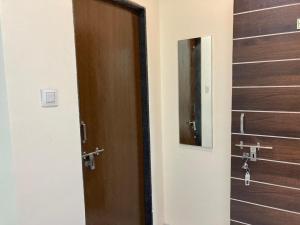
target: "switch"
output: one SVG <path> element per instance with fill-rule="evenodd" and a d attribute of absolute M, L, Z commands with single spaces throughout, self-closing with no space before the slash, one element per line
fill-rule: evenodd
<path fill-rule="evenodd" d="M 57 94 L 57 90 L 51 89 L 44 89 L 42 90 L 41 91 L 41 99 L 42 107 L 57 107 L 58 105 Z"/>
<path fill-rule="evenodd" d="M 298 18 L 297 21 L 297 30 L 300 30 L 300 18 Z"/>

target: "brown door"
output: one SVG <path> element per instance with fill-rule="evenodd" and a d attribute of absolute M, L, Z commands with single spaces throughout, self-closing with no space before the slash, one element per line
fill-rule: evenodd
<path fill-rule="evenodd" d="M 231 225 L 243 224 L 260 225 L 300 225 L 300 59 L 300 34 L 297 30 L 297 20 L 300 16 L 300 6 L 299 1 L 289 0 L 235 0 L 233 55 L 232 123 L 231 204 Z M 243 149 L 238 145 L 244 145 Z"/>
<path fill-rule="evenodd" d="M 82 144 L 82 153 L 93 153 L 97 147 L 105 151 L 94 157 L 95 168 L 84 165 L 91 159 L 89 155 L 83 162 L 86 214 L 87 225 L 145 225 L 144 166 L 142 112 L 140 47 L 139 16 L 133 11 L 108 1 L 94 0 L 74 0 L 74 10 L 76 41 L 77 64 L 79 88 L 80 112 L 80 119 L 82 123 L 82 138 L 87 140 Z"/>

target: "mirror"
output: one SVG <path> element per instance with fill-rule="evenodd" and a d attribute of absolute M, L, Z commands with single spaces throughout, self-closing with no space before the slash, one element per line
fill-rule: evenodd
<path fill-rule="evenodd" d="M 212 40 L 210 35 L 206 37 L 196 38 L 185 40 L 180 40 L 178 43 L 179 77 L 179 107 L 180 143 L 190 145 L 201 146 L 205 148 L 212 148 L 213 144 L 212 117 L 212 46 Z"/>

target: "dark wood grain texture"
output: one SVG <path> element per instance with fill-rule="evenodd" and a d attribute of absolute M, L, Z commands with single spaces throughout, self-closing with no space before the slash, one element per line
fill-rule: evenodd
<path fill-rule="evenodd" d="M 272 7 L 281 6 L 291 4 L 300 3 L 300 1 L 298 0 L 235 0 L 234 8 L 234 12 L 236 13 L 254 10 Z"/>
<path fill-rule="evenodd" d="M 233 89 L 232 106 L 233 110 L 251 110 L 272 111 L 281 111 L 300 112 L 300 87 L 292 88 L 288 88 L 282 87 L 284 88 L 243 88 Z"/>
<path fill-rule="evenodd" d="M 135 11 L 129 10 L 106 1 L 82 0 L 74 0 L 74 10 L 78 79 L 80 107 L 80 119 L 86 122 L 88 129 L 88 142 L 82 146 L 82 152 L 93 152 L 97 146 L 105 149 L 104 153 L 96 159 L 96 170 L 92 171 L 83 165 L 85 197 L 86 217 L 87 225 L 106 225 L 110 224 L 135 225 L 145 225 L 144 159 L 143 138 L 141 80 L 141 58 L 140 33 L 139 29 L 140 25 L 139 17 Z"/>
<path fill-rule="evenodd" d="M 259 143 L 263 146 L 270 146 L 274 148 L 272 150 L 264 149 L 260 149 L 258 155 L 259 158 L 281 161 L 296 163 L 300 163 L 300 140 L 288 139 L 275 138 L 267 137 L 252 136 L 238 135 L 232 135 L 232 149 L 231 154 L 234 155 L 242 156 L 244 151 L 234 145 L 240 143 L 240 141 L 247 145 L 255 145 Z"/>
<path fill-rule="evenodd" d="M 178 53 L 179 71 L 178 75 L 179 85 L 179 123 L 180 143 L 184 144 L 200 146 L 202 145 L 201 124 L 202 124 L 201 117 L 202 112 L 201 97 L 201 63 L 200 65 L 201 57 L 201 38 L 195 38 L 193 39 L 182 40 L 178 42 Z M 190 124 L 194 122 L 196 125 Z"/>
<path fill-rule="evenodd" d="M 257 181 L 270 183 L 280 185 L 292 187 L 296 188 L 300 188 L 300 181 L 299 177 L 300 171 L 300 166 L 296 165 L 286 164 L 274 162 L 269 162 L 259 160 L 255 162 L 249 162 L 249 166 L 251 170 L 251 179 Z M 232 157 L 232 177 L 240 178 L 244 179 L 245 171 L 241 169 L 244 161 L 240 158 Z"/>
<path fill-rule="evenodd" d="M 180 142 L 181 144 L 194 145 L 196 144 L 194 136 L 194 132 L 189 122 L 191 121 L 195 121 L 194 107 L 195 103 L 195 70 L 193 60 L 194 59 L 193 48 L 193 40 L 182 40 L 178 42 L 178 60 L 179 64 L 178 66 L 179 74 L 178 72 L 179 86 L 179 128 Z"/>
<path fill-rule="evenodd" d="M 233 86 L 269 86 L 292 85 L 300 85 L 300 61 L 286 61 L 282 62 L 273 62 L 254 64 L 241 64 L 233 65 Z"/>
<path fill-rule="evenodd" d="M 300 33 L 294 33 L 292 34 L 288 34 L 272 36 L 263 37 L 247 39 L 234 41 L 233 48 L 233 62 L 237 63 L 238 62 L 265 61 L 268 60 L 276 60 L 289 59 L 300 58 L 300 44 L 299 46 L 300 38 Z"/>
<path fill-rule="evenodd" d="M 298 190 L 268 185 L 252 182 L 249 186 L 245 187 L 245 182 L 242 180 L 231 179 L 231 196 L 232 198 L 254 203 L 259 204 L 265 205 L 277 208 L 298 212 L 300 213 L 300 190 Z"/>
<path fill-rule="evenodd" d="M 232 134 L 232 143 L 231 152 L 232 156 L 231 171 L 232 175 L 231 188 L 231 197 L 246 202 L 231 201 L 231 219 L 254 225 L 300 225 L 300 214 L 288 212 L 288 210 L 300 213 L 300 175 L 300 147 L 300 139 L 300 113 L 300 88 L 290 86 L 300 85 L 300 33 L 294 33 L 297 29 L 297 20 L 300 16 L 300 5 L 286 5 L 300 3 L 300 0 L 235 0 L 234 32 L 233 51 L 233 86 L 232 109 L 237 111 L 232 111 L 232 132 L 238 134 Z M 247 145 L 260 145 L 273 147 L 273 149 L 259 149 L 257 162 L 248 161 L 252 181 L 249 187 L 244 185 L 245 172 L 242 168 L 244 161 L 241 156 L 250 152 L 249 148 L 236 147 L 241 141 Z M 245 135 L 240 134 L 240 114 L 245 113 L 244 122 Z M 250 87 L 238 88 L 238 86 L 252 86 Z M 262 207 L 262 205 L 268 206 L 274 208 Z"/>
<path fill-rule="evenodd" d="M 234 38 L 237 38 L 253 36 L 279 33 L 297 31 L 297 20 L 300 16 L 300 5 L 292 7 L 287 7 L 279 8 L 271 10 L 254 12 L 245 14 L 237 15 L 234 18 Z"/>
<path fill-rule="evenodd" d="M 244 129 L 245 133 L 250 134 L 255 134 L 266 135 L 277 136 L 296 137 L 300 137 L 300 114 L 282 113 L 264 113 L 246 112 L 244 120 Z M 232 132 L 236 133 L 240 133 L 240 118 L 241 112 L 232 112 Z"/>
<path fill-rule="evenodd" d="M 268 208 L 253 205 L 245 203 L 243 203 L 232 200 L 231 203 L 231 219 L 232 219 L 236 220 L 255 225 L 299 225 L 300 217 L 300 215 Z"/>

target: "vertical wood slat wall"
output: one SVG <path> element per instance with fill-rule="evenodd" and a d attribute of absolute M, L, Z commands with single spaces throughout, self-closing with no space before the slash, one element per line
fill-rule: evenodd
<path fill-rule="evenodd" d="M 235 0 L 234 16 L 233 73 L 232 134 L 231 205 L 231 225 L 245 224 L 250 225 L 300 225 L 300 30 L 297 30 L 297 20 L 300 16 L 300 0 Z M 258 161 L 248 163 L 251 170 L 251 185 L 247 188 L 244 183 L 245 172 L 241 168 L 243 163 L 242 156 L 243 152 L 249 152 L 249 149 L 241 149 L 234 144 L 240 144 L 240 140 L 249 145 L 259 144 L 273 147 L 272 150 L 261 149 L 258 154 Z M 244 129 L 245 133 L 240 133 L 240 114 L 245 113 Z"/>

